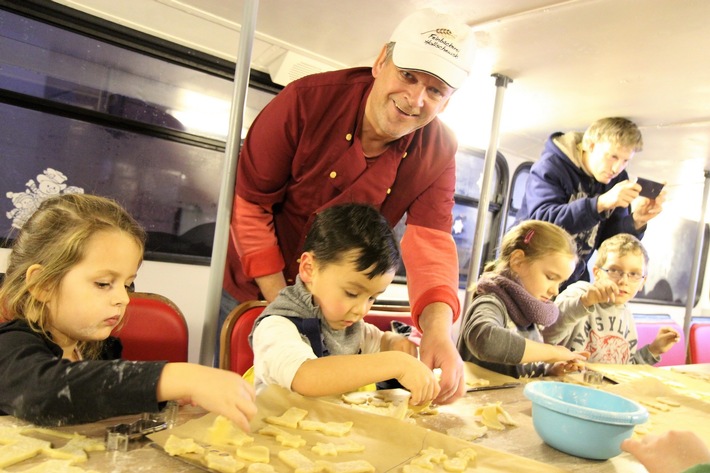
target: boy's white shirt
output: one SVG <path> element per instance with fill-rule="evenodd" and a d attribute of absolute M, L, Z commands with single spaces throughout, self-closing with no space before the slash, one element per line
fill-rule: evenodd
<path fill-rule="evenodd" d="M 638 347 L 638 335 L 632 313 L 626 304 L 619 305 L 609 304 L 596 304 L 588 308 L 582 304 L 581 298 L 593 284 L 585 281 L 579 281 L 569 286 L 554 300 L 560 311 L 560 315 L 557 321 L 542 332 L 546 343 L 563 345 L 572 350 L 577 351 L 585 351 L 590 335 L 585 333 L 585 322 L 589 321 L 592 325 L 592 336 L 597 337 L 596 344 L 598 351 L 590 357 L 589 362 L 625 364 L 630 363 L 647 363 L 651 361 L 636 353 L 643 347 Z"/>
<path fill-rule="evenodd" d="M 295 324 L 285 317 L 273 315 L 265 318 L 259 323 L 254 331 L 252 341 L 254 356 L 254 382 L 257 393 L 267 385 L 274 384 L 290 389 L 297 370 L 307 360 L 317 358 L 306 338 L 299 333 Z M 368 323 L 363 323 L 364 329 L 361 347 L 362 354 L 379 352 L 383 332 L 377 327 Z"/>

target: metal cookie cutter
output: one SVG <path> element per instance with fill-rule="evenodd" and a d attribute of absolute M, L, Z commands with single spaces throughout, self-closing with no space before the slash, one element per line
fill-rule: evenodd
<path fill-rule="evenodd" d="M 166 429 L 168 425 L 165 421 L 161 421 L 152 419 L 140 419 L 132 423 L 122 423 L 106 428 L 106 447 L 108 451 L 127 451 L 129 442 L 140 438 L 145 435 Z"/>
<path fill-rule="evenodd" d="M 585 369 L 583 374 L 583 378 L 584 382 L 593 385 L 601 385 L 604 377 L 602 373 L 596 371 Z"/>

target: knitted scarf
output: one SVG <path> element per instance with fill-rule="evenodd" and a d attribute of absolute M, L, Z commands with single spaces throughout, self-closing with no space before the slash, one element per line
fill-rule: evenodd
<path fill-rule="evenodd" d="M 532 296 L 521 284 L 516 276 L 509 272 L 498 274 L 491 272 L 487 272 L 482 274 L 477 283 L 476 293 L 481 294 L 490 294 L 499 298 L 504 304 L 513 322 L 519 327 L 528 327 L 533 324 L 548 326 L 556 321 L 560 311 L 554 303 L 541 301 Z"/>

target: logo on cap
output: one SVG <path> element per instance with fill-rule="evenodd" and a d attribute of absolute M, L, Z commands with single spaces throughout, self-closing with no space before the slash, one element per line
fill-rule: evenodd
<path fill-rule="evenodd" d="M 445 28 L 438 28 L 438 29 L 422 32 L 421 35 L 428 35 L 428 38 L 425 39 L 424 44 L 430 45 L 441 50 L 454 58 L 459 58 L 459 48 L 454 45 L 451 41 L 456 39 L 456 35 L 449 29 Z"/>

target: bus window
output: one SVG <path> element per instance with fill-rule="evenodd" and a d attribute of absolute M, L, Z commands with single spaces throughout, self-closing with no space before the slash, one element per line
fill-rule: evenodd
<path fill-rule="evenodd" d="M 509 212 L 513 217 L 516 215 L 522 204 L 523 198 L 525 194 L 525 186 L 530 173 L 530 169 L 533 162 L 521 164 L 516 170 L 512 180 L 511 191 L 511 200 Z"/>
<path fill-rule="evenodd" d="M 233 67 L 221 76 L 208 68 L 156 56 L 0 9 L 0 42 L 0 111 L 3 172 L 0 176 L 0 211 L 8 218 L 0 222 L 0 234 L 9 244 L 14 228 L 19 228 L 40 201 L 51 195 L 73 192 L 95 193 L 117 199 L 148 231 L 146 259 L 208 264 L 211 253 L 231 102 Z M 275 92 L 251 88 L 247 96 L 245 123 L 246 128 Z"/>
<path fill-rule="evenodd" d="M 459 148 L 456 157 L 456 183 L 452 219 L 453 223 L 451 233 L 456 244 L 459 267 L 459 289 L 465 289 L 470 264 L 476 225 L 479 213 L 478 209 L 485 161 L 485 152 L 481 150 Z M 486 214 L 486 227 L 490 236 L 489 240 L 484 244 L 483 253 L 486 260 L 494 258 L 496 243 L 500 237 L 500 220 L 503 214 L 501 203 L 507 189 L 507 166 L 502 155 L 498 155 L 494 169 L 489 208 Z M 395 233 L 400 241 L 404 233 L 406 214 L 394 228 Z M 394 281 L 404 282 L 406 274 L 404 266 L 401 264 Z"/>
<path fill-rule="evenodd" d="M 648 231 L 641 240 L 649 255 L 649 261 L 646 280 L 643 287 L 636 296 L 634 302 L 652 302 L 673 305 L 685 306 L 688 298 L 688 289 L 690 282 L 690 276 L 695 248 L 695 241 L 698 222 L 662 214 L 658 218 L 658 222 L 654 222 L 655 231 Z M 710 232 L 709 226 L 705 226 L 704 244 L 701 254 L 697 292 L 693 305 L 697 304 L 702 288 L 702 276 L 705 272 Z M 657 230 L 663 227 L 663 231 Z"/>

